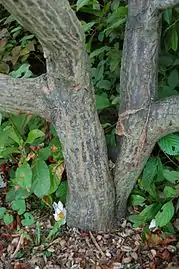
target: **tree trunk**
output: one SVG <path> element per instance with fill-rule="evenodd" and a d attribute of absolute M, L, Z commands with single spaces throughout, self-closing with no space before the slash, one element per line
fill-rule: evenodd
<path fill-rule="evenodd" d="M 117 201 L 116 211 L 119 219 L 125 216 L 127 199 L 151 152 L 157 140 L 168 133 L 179 130 L 179 97 L 174 97 L 158 102 L 154 101 L 157 85 L 157 67 L 160 32 L 160 10 L 178 4 L 179 0 L 128 0 L 129 12 L 125 35 L 121 74 L 121 103 L 116 131 L 120 138 L 121 142 L 120 154 L 116 162 L 114 182 L 109 170 L 104 134 L 96 112 L 94 90 L 90 79 L 88 59 L 85 50 L 84 34 L 81 26 L 67 0 L 56 1 L 41 0 L 1 0 L 2 4 L 10 11 L 19 22 L 36 35 L 42 45 L 46 59 L 47 67 L 47 74 L 35 79 L 13 79 L 4 75 L 0 75 L 0 91 L 3 95 L 0 100 L 0 109 L 7 112 L 17 113 L 22 111 L 38 114 L 53 121 L 63 145 L 65 162 L 68 178 L 67 225 L 85 230 L 105 231 L 112 228 L 115 221 L 115 206 Z"/>
<path fill-rule="evenodd" d="M 116 201 L 118 220 L 126 215 L 126 207 L 128 198 L 150 155 L 155 144 L 159 138 L 165 135 L 168 131 L 171 132 L 171 126 L 164 124 L 165 126 L 162 132 L 157 131 L 157 126 L 160 122 L 162 126 L 162 114 L 165 114 L 164 111 L 159 110 L 159 104 L 155 102 L 156 93 L 158 89 L 157 80 L 157 75 L 158 54 L 160 39 L 160 33 L 161 13 L 158 5 L 162 5 L 160 1 L 142 0 L 129 0 L 128 19 L 126 26 L 123 50 L 123 55 L 121 69 L 120 91 L 121 97 L 121 105 L 119 111 L 119 117 L 116 129 L 116 133 L 121 137 L 122 135 L 120 153 L 116 163 L 115 172 Z M 169 102 L 166 108 L 167 113 L 166 120 L 169 116 Z M 150 124 L 154 126 L 151 134 L 151 129 Z M 177 132 L 178 128 L 172 129 Z"/>

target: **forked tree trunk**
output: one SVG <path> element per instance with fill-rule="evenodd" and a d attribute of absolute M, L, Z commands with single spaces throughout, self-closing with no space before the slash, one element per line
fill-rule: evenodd
<path fill-rule="evenodd" d="M 109 171 L 105 139 L 103 131 L 96 112 L 94 90 L 91 83 L 89 71 L 89 66 L 84 44 L 84 34 L 81 26 L 66 0 L 41 1 L 37 0 L 1 0 L 0 2 L 12 13 L 19 22 L 36 35 L 43 47 L 47 63 L 47 74 L 35 79 L 13 79 L 0 74 L 0 91 L 2 95 L 0 101 L 0 109 L 7 112 L 17 113 L 22 110 L 28 113 L 35 113 L 52 120 L 63 145 L 65 162 L 67 171 L 69 188 L 68 192 L 67 213 L 67 221 L 68 225 L 86 230 L 108 230 L 112 228 L 117 215 L 119 220 L 125 216 L 127 199 L 151 152 L 157 140 L 165 134 L 179 130 L 179 98 L 175 97 L 159 102 L 154 102 L 155 95 L 157 88 L 157 67 L 160 32 L 160 24 L 161 9 L 174 6 L 179 0 L 129 0 L 128 6 L 129 10 L 128 22 L 126 26 L 121 73 L 121 104 L 119 112 L 119 119 L 117 125 L 117 133 L 121 138 L 121 150 L 116 164 L 114 181 Z"/>

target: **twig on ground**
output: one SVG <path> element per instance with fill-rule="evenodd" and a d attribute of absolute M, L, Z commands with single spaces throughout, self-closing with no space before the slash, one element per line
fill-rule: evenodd
<path fill-rule="evenodd" d="M 104 252 L 102 250 L 94 237 L 92 233 L 93 232 L 89 232 L 89 234 L 93 243 L 100 252 L 102 256 L 105 256 Z"/>

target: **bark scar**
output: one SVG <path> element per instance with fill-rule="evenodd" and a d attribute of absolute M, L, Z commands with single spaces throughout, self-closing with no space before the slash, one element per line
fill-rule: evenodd
<path fill-rule="evenodd" d="M 147 134 L 147 130 L 149 119 L 149 117 L 151 109 L 151 101 L 148 108 L 147 116 L 145 121 L 144 126 L 141 133 L 139 141 L 137 150 L 136 157 L 134 161 L 134 164 L 136 168 L 139 163 L 140 158 L 142 150 L 144 149 L 145 141 L 146 143 Z"/>
<path fill-rule="evenodd" d="M 134 114 L 143 109 L 144 109 L 143 105 L 141 108 L 135 109 L 127 110 L 124 112 L 120 114 L 119 115 L 118 121 L 116 127 L 116 134 L 119 136 L 131 137 L 130 136 L 125 130 L 124 124 L 123 122 L 126 118 L 127 120 L 129 116 Z"/>

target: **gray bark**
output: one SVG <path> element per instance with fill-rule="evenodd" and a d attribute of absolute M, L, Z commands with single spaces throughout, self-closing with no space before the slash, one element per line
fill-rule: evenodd
<path fill-rule="evenodd" d="M 6 75 L 0 74 L 0 91 L 1 95 L 0 102 L 0 111 L 12 113 L 16 114 L 21 113 L 26 113 L 39 115 L 45 118 L 49 118 L 48 112 L 46 109 L 45 104 L 43 101 L 42 89 L 46 87 L 47 87 L 46 77 L 43 75 L 37 78 L 33 79 L 16 79 Z"/>
<path fill-rule="evenodd" d="M 0 84 L 10 84 L 0 88 L 3 98 L 0 102 L 1 109 L 7 112 L 16 112 L 22 110 L 28 113 L 33 113 L 50 118 L 55 125 L 60 139 L 63 145 L 64 153 L 69 185 L 67 207 L 67 221 L 68 225 L 86 230 L 107 230 L 113 227 L 115 216 L 115 204 L 118 218 L 124 217 L 126 210 L 127 199 L 151 152 L 157 140 L 166 134 L 179 130 L 179 97 L 174 97 L 158 102 L 154 101 L 157 88 L 157 72 L 158 52 L 160 37 L 160 10 L 169 7 L 176 5 L 179 1 L 141 0 L 129 0 L 129 8 L 128 21 L 126 26 L 121 73 L 121 105 L 119 111 L 119 118 L 116 132 L 121 138 L 121 150 L 116 164 L 114 182 L 111 176 L 108 165 L 107 153 L 104 135 L 96 112 L 94 90 L 90 79 L 88 59 L 85 51 L 84 40 L 84 34 L 81 26 L 67 0 L 42 1 L 38 0 L 1 0 L 0 2 L 10 11 L 21 24 L 36 35 L 43 47 L 47 65 L 47 75 L 36 79 L 20 80 L 11 79 L 0 75 Z"/>

